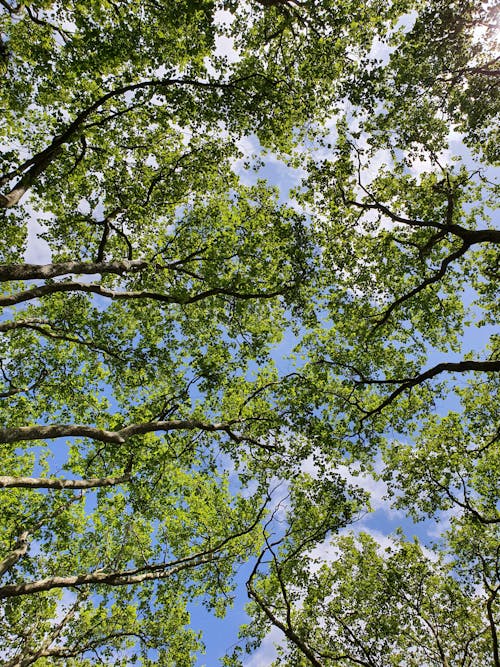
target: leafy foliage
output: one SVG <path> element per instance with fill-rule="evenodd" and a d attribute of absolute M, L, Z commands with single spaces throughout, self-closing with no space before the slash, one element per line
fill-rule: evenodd
<path fill-rule="evenodd" d="M 498 630 L 500 578 L 499 522 L 498 281 L 500 230 L 495 225 L 498 97 L 497 12 L 490 2 L 306 0 L 69 2 L 0 0 L 1 196 L 0 441 L 2 445 L 0 552 L 1 642 L 4 665 L 194 665 L 203 647 L 201 632 L 191 625 L 189 611 L 195 598 L 220 617 L 233 604 L 239 567 L 247 563 L 250 624 L 241 628 L 241 643 L 224 663 L 241 665 L 243 647 L 255 651 L 273 626 L 282 634 L 275 665 L 500 665 Z M 389 503 L 415 521 L 450 519 L 435 545 L 423 545 L 399 532 L 384 550 L 369 534 L 352 530 L 369 507 L 369 494 L 354 483 L 360 470 L 386 482 Z M 262 178 L 268 155 L 296 182 L 292 192 L 284 192 Z M 250 156 L 242 150 L 248 141 L 258 148 Z"/>

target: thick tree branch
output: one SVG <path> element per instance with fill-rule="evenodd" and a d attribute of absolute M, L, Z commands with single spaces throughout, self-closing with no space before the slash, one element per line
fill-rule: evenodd
<path fill-rule="evenodd" d="M 5 667 L 28 667 L 36 662 L 39 658 L 54 655 L 51 651 L 50 646 L 60 635 L 68 623 L 75 615 L 82 600 L 78 599 L 69 609 L 60 621 L 42 642 L 38 650 L 32 650 L 29 645 L 19 654 L 12 659 L 5 663 Z"/>
<path fill-rule="evenodd" d="M 49 148 L 37 155 L 32 165 L 28 170 L 7 194 L 0 194 L 0 208 L 10 208 L 16 205 L 36 181 L 39 176 L 43 173 L 52 162 L 61 150 L 61 145 L 54 142 Z"/>
<path fill-rule="evenodd" d="M 435 228 L 446 234 L 451 234 L 458 237 L 470 246 L 475 244 L 486 243 L 500 244 L 500 230 L 494 229 L 471 230 L 450 222 L 440 223 L 435 221 L 407 218 L 392 211 L 385 205 L 375 199 L 371 193 L 366 192 L 374 201 L 374 203 L 361 202 L 354 200 L 348 200 L 343 196 L 344 203 L 367 211 L 372 210 L 376 210 L 385 215 L 393 221 L 415 228 Z"/>
<path fill-rule="evenodd" d="M 62 437 L 85 437 L 105 443 L 114 444 L 122 444 L 135 435 L 141 435 L 154 432 L 166 432 L 176 430 L 197 430 L 209 432 L 224 432 L 233 440 L 237 442 L 253 442 L 263 447 L 268 446 L 256 442 L 250 438 L 236 434 L 231 430 L 231 426 L 236 423 L 240 423 L 245 420 L 234 420 L 230 422 L 210 423 L 197 420 L 170 420 L 168 421 L 157 421 L 134 424 L 117 431 L 110 431 L 86 425 L 63 424 L 43 426 L 39 425 L 8 428 L 0 428 L 0 443 L 12 443 L 22 441 L 52 439 Z"/>
<path fill-rule="evenodd" d="M 467 360 L 459 362 L 446 362 L 440 363 L 412 378 L 384 380 L 383 383 L 400 383 L 400 385 L 385 399 L 375 408 L 365 413 L 362 419 L 362 421 L 380 412 L 397 398 L 401 394 L 407 390 L 435 377 L 444 372 L 457 372 L 461 373 L 470 371 L 477 372 L 500 372 L 500 360 L 495 360 L 477 361 Z M 377 384 L 382 381 L 365 379 L 362 384 Z"/>
<path fill-rule="evenodd" d="M 66 588 L 84 585 L 97 585 L 120 586 L 136 585 L 148 581 L 165 579 L 189 568 L 193 568 L 209 562 L 215 557 L 212 551 L 203 556 L 194 556 L 171 563 L 147 566 L 140 568 L 108 573 L 96 571 L 86 574 L 62 577 L 56 576 L 29 583 L 13 584 L 0 587 L 0 599 L 15 597 L 37 593 L 59 588 Z"/>
<path fill-rule="evenodd" d="M 232 533 L 213 546 L 190 556 L 165 563 L 145 565 L 140 568 L 110 572 L 96 571 L 90 573 L 65 577 L 55 576 L 36 581 L 17 584 L 11 584 L 0 587 L 0 599 L 16 597 L 62 588 L 66 588 L 91 585 L 126 586 L 165 579 L 187 569 L 195 568 L 208 563 L 226 558 L 224 549 L 232 542 L 252 532 L 260 522 L 270 497 L 267 497 L 257 513 L 252 523 Z"/>
<path fill-rule="evenodd" d="M 112 274 L 122 275 L 126 273 L 134 273 L 140 271 L 148 266 L 149 262 L 145 260 L 115 260 L 107 262 L 102 261 L 90 262 L 84 262 L 72 261 L 42 265 L 26 264 L 0 265 L 0 282 L 21 280 L 48 279 L 69 274 L 86 275 L 101 274 L 99 275 Z"/>
<path fill-rule="evenodd" d="M 29 536 L 30 538 L 30 532 L 25 529 L 19 536 L 13 550 L 9 552 L 7 556 L 0 562 L 0 577 L 8 571 L 27 553 L 30 543 Z"/>
<path fill-rule="evenodd" d="M 12 306 L 56 293 L 71 292 L 80 292 L 94 294 L 115 300 L 125 300 L 136 299 L 153 300 L 170 304 L 189 305 L 213 296 L 226 296 L 240 300 L 261 299 L 270 299 L 281 295 L 289 289 L 291 285 L 285 285 L 279 289 L 267 292 L 257 292 L 243 293 L 233 289 L 220 287 L 211 288 L 198 293 L 184 296 L 176 296 L 147 290 L 135 291 L 116 291 L 97 284 L 84 283 L 72 281 L 42 285 L 10 295 L 0 297 L 0 306 Z"/>
<path fill-rule="evenodd" d="M 17 488 L 48 489 L 87 489 L 113 486 L 125 483 L 130 480 L 130 473 L 122 476 L 84 479 L 40 478 L 9 476 L 8 475 L 0 476 L 0 488 Z"/>
<path fill-rule="evenodd" d="M 26 555 L 30 544 L 30 538 L 34 532 L 43 526 L 51 519 L 58 515 L 63 511 L 69 508 L 71 504 L 80 500 L 83 496 L 79 494 L 69 499 L 63 506 L 59 506 L 53 513 L 39 521 L 34 525 L 22 531 L 18 537 L 14 547 L 0 563 L 0 577 L 8 571 L 22 558 Z"/>

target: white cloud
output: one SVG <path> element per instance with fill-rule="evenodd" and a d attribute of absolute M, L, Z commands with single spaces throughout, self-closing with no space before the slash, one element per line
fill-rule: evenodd
<path fill-rule="evenodd" d="M 40 215 L 34 213 L 28 223 L 28 229 L 27 246 L 24 255 L 24 259 L 26 263 L 35 264 L 41 264 L 50 263 L 51 259 L 51 251 L 47 242 L 41 238 L 41 234 L 47 230 L 43 223 L 43 220 Z"/>
<path fill-rule="evenodd" d="M 458 507 L 455 506 L 440 513 L 436 521 L 430 522 L 428 527 L 426 533 L 430 538 L 441 539 L 446 531 L 448 531 L 451 527 L 451 518 L 460 516 L 461 512 Z"/>
<path fill-rule="evenodd" d="M 386 483 L 382 479 L 377 479 L 371 474 L 367 472 L 360 472 L 353 466 L 343 465 L 332 466 L 332 471 L 340 475 L 348 484 L 359 487 L 369 493 L 371 506 L 375 512 L 380 511 L 385 513 L 391 518 L 403 515 L 401 511 L 393 508 L 387 497 L 388 491 Z M 320 473 L 311 456 L 302 465 L 301 470 L 307 473 L 314 477 L 318 477 Z M 375 463 L 375 472 L 381 471 L 382 464 L 381 460 Z"/>
<path fill-rule="evenodd" d="M 380 555 L 383 555 L 386 550 L 394 548 L 396 542 L 392 536 L 381 531 L 376 529 L 372 529 L 365 527 L 360 528 L 357 532 L 362 532 L 368 534 L 379 546 L 378 550 Z M 345 532 L 352 532 L 352 528 L 351 530 Z"/>
<path fill-rule="evenodd" d="M 410 173 L 417 176 L 423 173 L 432 172 L 436 171 L 436 158 L 431 158 L 430 156 L 422 157 L 416 157 L 412 158 L 411 165 L 409 169 Z M 446 149 L 437 154 L 437 158 L 440 164 L 444 167 L 449 164 L 450 164 L 452 155 L 451 150 Z"/>
<path fill-rule="evenodd" d="M 234 41 L 232 38 L 225 36 L 217 36 L 215 43 L 215 55 L 219 57 L 225 57 L 230 63 L 237 62 L 240 58 L 238 53 L 234 47 Z"/>
<path fill-rule="evenodd" d="M 215 11 L 214 22 L 218 33 L 215 39 L 215 48 L 212 56 L 219 58 L 225 58 L 229 64 L 240 60 L 240 55 L 235 48 L 234 39 L 230 36 L 227 33 L 235 17 L 228 11 L 222 10 Z M 206 57 L 204 61 L 205 66 L 209 74 L 217 74 L 218 69 L 213 66 L 211 61 L 211 57 Z"/>
<path fill-rule="evenodd" d="M 262 642 L 258 650 L 243 663 L 245 667 L 268 667 L 277 656 L 276 646 L 283 642 L 283 634 L 278 628 L 273 627 L 269 633 Z"/>

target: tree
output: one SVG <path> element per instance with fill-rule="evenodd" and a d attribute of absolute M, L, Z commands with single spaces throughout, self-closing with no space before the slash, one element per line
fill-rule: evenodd
<path fill-rule="evenodd" d="M 298 558 L 285 539 L 268 540 L 248 583 L 253 622 L 241 631 L 251 649 L 273 625 L 284 633 L 275 665 L 499 664 L 498 631 L 499 554 L 498 473 L 498 333 L 493 329 L 498 317 L 498 228 L 490 222 L 497 192 L 490 164 L 497 162 L 491 119 L 498 115 L 498 74 L 488 38 L 480 44 L 475 33 L 481 26 L 485 38 L 499 21 L 489 6 L 428 3 L 410 28 L 391 38 L 395 51 L 368 86 L 374 95 L 338 121 L 334 147 L 309 159 L 308 176 L 297 191 L 297 198 L 309 209 L 322 247 L 321 320 L 296 348 L 304 361 L 289 383 L 301 406 L 301 425 L 318 444 L 329 440 L 322 456 L 341 451 L 387 481 L 392 503 L 417 521 L 449 512 L 450 523 L 431 554 L 400 536 L 384 555 L 369 536 L 345 536 L 331 542 L 331 563 L 319 564 L 316 550 L 305 549 Z M 473 154 L 448 160 L 451 128 L 461 131 Z M 481 326 L 487 331 L 484 350 L 478 341 Z M 491 94 L 481 113 L 478 100 Z M 383 467 L 371 467 L 380 455 Z"/>
<path fill-rule="evenodd" d="M 496 159 L 492 120 L 498 107 L 496 62 L 489 49 L 495 17 L 488 5 L 396 2 L 204 2 L 39 2 L 1 4 L 3 82 L 1 135 L 7 147 L 1 158 L 2 258 L 0 401 L 2 450 L 0 556 L 3 657 L 6 664 L 194 664 L 202 637 L 189 626 L 188 604 L 197 596 L 219 616 L 231 605 L 235 573 L 241 563 L 254 562 L 248 588 L 256 621 L 255 647 L 271 624 L 284 631 L 286 661 L 310 664 L 379 664 L 389 650 L 394 664 L 410 651 L 429 661 L 499 659 L 496 627 L 498 580 L 497 409 L 498 338 L 491 336 L 489 353 L 462 355 L 466 310 L 478 325 L 495 322 L 498 231 L 487 220 L 494 194 L 489 166 L 450 165 L 440 155 L 453 125 L 486 165 Z M 359 516 L 368 499 L 336 472 L 347 461 L 369 466 L 379 452 L 395 503 L 420 518 L 452 507 L 457 511 L 446 545 L 452 562 L 428 559 L 420 546 L 402 540 L 383 559 L 368 538 L 335 538 L 349 558 L 314 568 L 311 553 Z M 239 175 L 240 140 L 251 132 L 286 165 L 307 171 L 291 202 L 265 181 Z M 355 598 L 360 592 L 358 574 L 348 565 L 360 559 L 373 586 L 366 591 L 370 604 L 355 622 L 367 632 L 354 643 L 345 617 L 325 627 L 320 614 L 333 609 L 336 586 Z M 274 362 L 274 348 L 290 328 L 296 333 L 298 364 L 281 372 Z M 427 599 L 437 601 L 437 620 L 408 602 L 425 577 Z M 463 404 L 446 415 L 429 415 L 429 403 L 450 394 Z M 392 619 L 380 644 L 371 613 L 386 604 Z M 386 150 L 388 165 L 367 181 L 366 169 Z M 231 59 L 217 51 L 221 36 L 231 40 L 236 55 Z M 378 43 L 393 51 L 387 62 L 372 55 Z M 413 646 L 422 623 L 429 629 L 429 641 Z M 449 379 L 452 372 L 472 379 L 464 389 Z M 435 353 L 462 354 L 425 365 Z M 47 259 L 30 261 L 42 240 Z M 410 172 L 417 159 L 429 160 L 420 174 Z M 478 546 L 467 571 L 470 535 Z M 334 116 L 337 123 L 333 148 L 327 135 Z M 454 640 L 449 619 L 464 631 Z M 319 639 L 308 637 L 316 625 L 324 631 Z M 257 171 L 264 153 L 247 163 Z M 277 503 L 278 479 L 287 498 Z M 312 458 L 315 475 L 303 470 Z M 409 604 L 398 618 L 402 596 Z M 484 40 L 474 36 L 484 24 Z"/>
<path fill-rule="evenodd" d="M 314 558 L 295 560 L 287 548 L 281 548 L 278 556 L 275 547 L 268 545 L 265 551 L 270 560 L 270 573 L 263 579 L 255 569 L 248 583 L 257 628 L 248 627 L 243 630 L 254 634 L 256 628 L 261 632 L 271 623 L 283 628 L 286 639 L 278 652 L 279 657 L 274 664 L 355 665 L 374 667 L 396 665 L 474 665 L 483 661 L 491 646 L 486 615 L 487 600 L 476 597 L 469 583 L 458 580 L 450 573 L 451 567 L 423 551 L 420 545 L 400 539 L 384 550 L 368 534 L 362 533 L 356 538 L 351 535 L 338 538 L 334 544 L 334 561 L 320 565 Z M 288 580 L 291 567 L 294 571 L 294 587 L 290 587 Z"/>

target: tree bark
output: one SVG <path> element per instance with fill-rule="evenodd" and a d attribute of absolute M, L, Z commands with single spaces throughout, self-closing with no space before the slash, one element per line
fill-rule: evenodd
<path fill-rule="evenodd" d="M 209 423 L 196 420 L 171 420 L 167 421 L 155 421 L 129 425 L 118 431 L 111 431 L 87 425 L 64 424 L 43 426 L 39 425 L 0 429 L 0 443 L 13 443 L 22 441 L 52 439 L 62 437 L 87 437 L 104 443 L 115 444 L 124 444 L 131 436 L 160 431 L 165 432 L 175 430 L 198 430 L 213 432 L 220 431 L 225 432 L 234 440 L 241 441 L 245 439 L 237 435 L 231 430 L 231 425 L 236 422 Z"/>
<path fill-rule="evenodd" d="M 401 382 L 401 385 L 376 407 L 368 412 L 363 416 L 363 420 L 378 413 L 391 403 L 402 393 L 407 390 L 435 377 L 444 372 L 466 372 L 470 371 L 481 372 L 500 372 L 500 360 L 490 360 L 480 361 L 466 360 L 459 362 L 448 362 L 440 363 L 424 372 L 412 378 L 397 380 L 390 380 L 394 383 Z M 366 380 L 365 384 L 370 384 L 370 380 Z M 375 381 L 371 384 L 378 384 L 379 382 Z M 383 382 L 386 383 L 390 381 Z"/>
<path fill-rule="evenodd" d="M 110 100 L 138 90 L 154 89 L 161 90 L 173 86 L 189 86 L 197 88 L 214 89 L 225 89 L 233 87 L 239 80 L 231 82 L 204 82 L 186 78 L 184 79 L 155 79 L 122 86 L 105 94 L 78 114 L 62 133 L 54 138 L 49 146 L 32 157 L 15 170 L 0 179 L 0 183 L 6 183 L 17 175 L 24 173 L 12 189 L 7 194 L 0 194 L 0 208 L 9 208 L 15 206 L 52 162 L 65 144 L 69 143 L 85 126 L 85 121 L 95 112 L 105 105 Z"/>
<path fill-rule="evenodd" d="M 74 261 L 43 265 L 25 264 L 0 265 L 0 282 L 6 281 L 40 279 L 46 279 L 68 274 L 105 274 L 109 273 L 121 275 L 125 273 L 130 273 L 139 271 L 147 267 L 148 263 L 146 260 L 116 260 L 108 262 L 80 262 Z"/>
<path fill-rule="evenodd" d="M 147 290 L 135 291 L 117 291 L 100 286 L 102 285 L 69 281 L 43 285 L 10 295 L 0 297 L 0 306 L 12 306 L 56 293 L 71 292 L 80 292 L 94 294 L 116 300 L 125 300 L 136 299 L 153 300 L 170 304 L 189 305 L 213 296 L 226 296 L 241 300 L 260 299 L 270 299 L 283 294 L 290 286 L 285 285 L 279 289 L 268 292 L 243 293 L 233 289 L 220 287 L 211 288 L 195 294 L 183 296 L 176 296 Z"/>
<path fill-rule="evenodd" d="M 10 476 L 0 476 L 0 488 L 32 488 L 36 489 L 40 488 L 49 489 L 87 489 L 112 486 L 124 483 L 130 480 L 130 474 L 120 476 L 112 477 L 81 479 L 43 478 L 20 477 Z"/>
<path fill-rule="evenodd" d="M 165 579 L 183 570 L 207 563 L 213 560 L 213 551 L 202 557 L 194 556 L 173 564 L 151 565 L 138 569 L 107 573 L 103 572 L 94 572 L 86 574 L 63 577 L 55 576 L 29 583 L 11 584 L 0 587 L 0 599 L 29 595 L 58 588 L 64 588 L 82 585 L 99 585 L 122 586 L 133 585 L 153 580 Z"/>
<path fill-rule="evenodd" d="M 0 577 L 9 570 L 26 554 L 29 547 L 29 531 L 23 531 L 20 535 L 14 549 L 0 562 Z"/>

